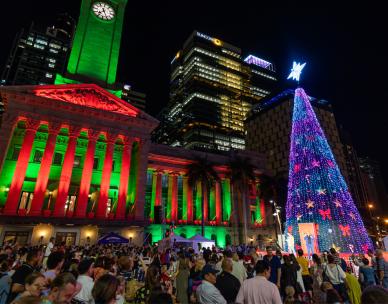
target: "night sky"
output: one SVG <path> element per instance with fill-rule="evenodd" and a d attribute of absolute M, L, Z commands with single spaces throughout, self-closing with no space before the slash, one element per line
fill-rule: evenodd
<path fill-rule="evenodd" d="M 369 2 L 345 5 L 338 1 L 332 5 L 325 2 L 325 6 L 318 6 L 313 0 L 304 5 L 298 2 L 272 1 L 273 5 L 267 5 L 268 1 L 209 1 L 128 1 L 122 39 L 118 80 L 132 85 L 134 89 L 147 94 L 147 111 L 155 116 L 168 101 L 170 61 L 193 30 L 197 30 L 241 48 L 244 54 L 250 53 L 274 63 L 280 79 L 286 79 L 293 60 L 306 61 L 307 65 L 302 75 L 302 85 L 309 95 L 329 100 L 333 105 L 337 122 L 350 132 L 359 156 L 369 156 L 379 161 L 387 184 L 388 176 L 387 130 L 388 126 L 388 98 L 386 74 L 388 70 L 388 21 L 383 5 L 379 7 Z M 45 26 L 52 22 L 58 13 L 67 12 L 77 19 L 81 0 L 55 1 L 37 1 L 7 1 L 0 19 L 0 29 L 2 40 L 0 51 L 0 65 L 2 70 L 16 32 L 23 27 L 28 27 L 32 21 L 40 25 Z"/>

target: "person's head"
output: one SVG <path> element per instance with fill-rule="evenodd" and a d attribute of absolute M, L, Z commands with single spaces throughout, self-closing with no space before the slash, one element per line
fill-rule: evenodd
<path fill-rule="evenodd" d="M 215 284 L 216 282 L 216 275 L 219 271 L 213 268 L 213 266 L 209 264 L 206 264 L 203 268 L 201 272 L 201 274 L 202 278 L 210 283 Z"/>
<path fill-rule="evenodd" d="M 279 256 L 277 257 L 282 258 L 282 254 L 280 250 L 276 250 L 276 256 Z"/>
<path fill-rule="evenodd" d="M 51 285 L 51 289 L 48 297 L 50 301 L 54 304 L 70 304 L 73 298 L 77 291 L 77 283 L 75 277 L 70 273 L 61 273 L 52 281 Z"/>
<path fill-rule="evenodd" d="M 367 255 L 370 257 L 373 257 L 374 255 L 373 250 L 372 249 L 368 249 L 367 251 Z"/>
<path fill-rule="evenodd" d="M 268 262 L 264 260 L 258 260 L 255 266 L 256 275 L 258 275 L 266 277 L 268 279 L 270 276 L 271 271 L 270 270 L 270 266 Z"/>
<path fill-rule="evenodd" d="M 155 265 L 150 265 L 147 270 L 145 278 L 145 285 L 146 289 L 151 290 L 160 285 L 160 277 L 159 268 Z"/>
<path fill-rule="evenodd" d="M 231 273 L 233 270 L 233 263 L 231 259 L 229 258 L 225 258 L 224 260 L 223 258 L 222 265 L 222 269 L 223 271 Z"/>
<path fill-rule="evenodd" d="M 313 262 L 317 265 L 321 265 L 321 260 L 318 255 L 314 253 L 312 256 L 312 258 Z"/>
<path fill-rule="evenodd" d="M 54 243 L 55 238 L 53 237 L 51 237 L 50 240 L 51 243 Z"/>
<path fill-rule="evenodd" d="M 116 296 L 118 288 L 120 284 L 119 280 L 114 276 L 109 274 L 105 274 L 100 277 L 94 284 L 92 291 L 92 295 L 96 304 L 111 304 L 115 303 Z"/>
<path fill-rule="evenodd" d="M 285 304 L 292 303 L 293 303 L 295 294 L 295 291 L 294 287 L 290 286 L 286 286 L 285 289 L 285 295 L 286 297 L 284 302 Z"/>
<path fill-rule="evenodd" d="M 290 265 L 291 263 L 291 259 L 289 255 L 284 255 L 283 258 L 284 262 L 286 265 Z"/>
<path fill-rule="evenodd" d="M 329 250 L 331 255 L 335 256 L 337 253 L 336 249 L 334 248 L 330 248 L 330 250 Z"/>
<path fill-rule="evenodd" d="M 93 276 L 94 264 L 94 260 L 92 259 L 83 259 L 78 265 L 78 273 L 81 275 L 86 275 L 91 277 Z"/>
<path fill-rule="evenodd" d="M 362 257 L 362 263 L 366 266 L 370 265 L 369 264 L 369 260 L 368 259 L 364 257 L 363 259 Z"/>
<path fill-rule="evenodd" d="M 180 271 L 188 270 L 189 268 L 188 260 L 184 258 L 180 258 L 179 260 L 179 264 L 178 269 Z"/>
<path fill-rule="evenodd" d="M 273 250 L 272 246 L 268 246 L 267 245 L 266 250 L 268 256 L 272 256 L 273 254 Z"/>
<path fill-rule="evenodd" d="M 379 249 L 377 250 L 376 251 L 376 257 L 380 259 L 381 258 L 383 258 L 383 254 L 384 254 L 383 250 Z"/>
<path fill-rule="evenodd" d="M 30 265 L 34 267 L 38 266 L 41 260 L 42 256 L 42 254 L 40 250 L 34 249 L 29 251 L 26 258 L 26 262 Z"/>
<path fill-rule="evenodd" d="M 341 297 L 337 291 L 336 289 L 332 288 L 326 290 L 326 303 L 329 304 L 334 304 L 343 302 Z"/>
<path fill-rule="evenodd" d="M 373 304 L 388 303 L 388 290 L 380 286 L 374 285 L 376 286 L 370 286 L 366 288 L 365 289 L 362 294 L 361 299 L 361 303 L 364 304 Z"/>
<path fill-rule="evenodd" d="M 335 261 L 334 255 L 330 254 L 327 256 L 327 260 L 329 264 L 333 264 Z"/>
<path fill-rule="evenodd" d="M 57 252 L 53 252 L 48 256 L 47 263 L 47 268 L 50 270 L 59 270 L 61 269 L 64 262 L 64 253 L 59 251 L 55 251 Z"/>
<path fill-rule="evenodd" d="M 26 277 L 25 282 L 25 289 L 28 293 L 29 295 L 38 297 L 40 296 L 42 291 L 46 288 L 46 280 L 44 276 L 39 272 L 33 272 Z"/>
<path fill-rule="evenodd" d="M 195 271 L 197 272 L 202 270 L 206 263 L 206 261 L 202 258 L 198 258 L 195 262 Z"/>
<path fill-rule="evenodd" d="M 237 253 L 233 253 L 232 257 L 233 261 L 237 262 L 239 259 L 239 257 Z"/>
<path fill-rule="evenodd" d="M 299 257 L 300 255 L 300 257 L 303 256 L 304 253 L 302 249 L 298 249 L 297 252 Z"/>

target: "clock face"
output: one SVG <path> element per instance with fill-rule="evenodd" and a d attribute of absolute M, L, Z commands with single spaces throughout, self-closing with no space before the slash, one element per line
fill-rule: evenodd
<path fill-rule="evenodd" d="M 115 12 L 113 8 L 108 4 L 104 2 L 95 2 L 92 6 L 93 13 L 99 18 L 103 20 L 111 20 L 114 18 L 115 14 Z"/>

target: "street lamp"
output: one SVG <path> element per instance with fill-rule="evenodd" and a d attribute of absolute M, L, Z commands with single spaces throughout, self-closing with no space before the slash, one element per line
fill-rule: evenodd
<path fill-rule="evenodd" d="M 280 213 L 281 207 L 277 205 L 275 201 L 271 200 L 270 199 L 270 203 L 273 204 L 275 211 L 273 214 L 277 219 L 277 221 L 279 225 L 281 241 L 280 245 L 282 249 L 284 248 L 283 239 L 282 226 L 280 218 Z M 275 230 L 276 236 L 277 238 L 277 234 L 276 223 L 275 225 Z"/>

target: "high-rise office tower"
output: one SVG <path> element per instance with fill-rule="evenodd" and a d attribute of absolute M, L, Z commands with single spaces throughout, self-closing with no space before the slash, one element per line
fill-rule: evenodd
<path fill-rule="evenodd" d="M 254 106 L 246 122 L 246 128 L 247 132 L 246 139 L 246 146 L 248 150 L 264 153 L 267 156 L 268 166 L 275 174 L 287 176 L 289 168 L 289 161 L 288 157 L 289 153 L 291 128 L 292 114 L 294 98 L 294 90 L 286 90 L 278 94 L 274 94 L 264 99 L 258 104 Z M 340 170 L 346 181 L 348 176 L 345 158 L 343 150 L 343 146 L 340 140 L 339 133 L 332 109 L 331 104 L 326 100 L 309 97 L 318 120 L 326 136 Z"/>
<path fill-rule="evenodd" d="M 9 56 L 2 73 L 1 80 L 1 85 L 45 84 L 50 84 L 54 83 L 55 75 L 64 71 L 71 44 L 73 34 L 75 26 L 75 21 L 68 14 L 60 14 L 53 25 L 48 27 L 44 30 L 33 24 L 26 30 L 22 29 L 16 36 Z"/>
<path fill-rule="evenodd" d="M 270 62 L 251 55 L 243 59 L 241 49 L 230 44 L 202 33 L 194 31 L 171 62 L 170 99 L 166 108 L 162 111 L 160 116 L 161 124 L 153 135 L 155 141 L 174 146 L 180 146 L 191 149 L 202 150 L 222 151 L 245 148 L 244 129 L 244 120 L 252 105 L 258 102 L 272 91 L 276 81 L 275 67 Z"/>

